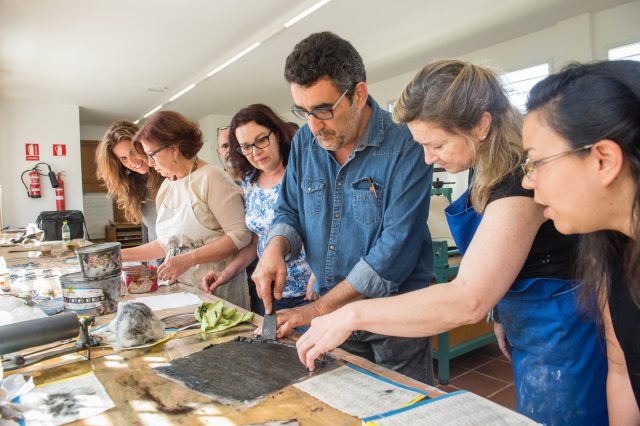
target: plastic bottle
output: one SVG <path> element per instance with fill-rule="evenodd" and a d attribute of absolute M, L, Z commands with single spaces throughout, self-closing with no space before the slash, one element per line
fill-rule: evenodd
<path fill-rule="evenodd" d="M 63 221 L 62 232 L 62 237 L 63 245 L 66 246 L 69 244 L 71 238 L 70 237 L 70 228 L 67 221 L 65 221 L 67 220 Z"/>

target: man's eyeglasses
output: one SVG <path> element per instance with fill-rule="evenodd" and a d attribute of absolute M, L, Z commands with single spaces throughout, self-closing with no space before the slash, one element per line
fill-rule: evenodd
<path fill-rule="evenodd" d="M 161 147 L 153 151 L 146 154 L 149 160 L 151 161 L 155 161 L 155 155 L 161 151 L 171 146 L 172 145 L 168 145 L 168 146 Z"/>
<path fill-rule="evenodd" d="M 328 107 L 323 107 L 315 108 L 310 111 L 304 110 L 306 109 L 292 107 L 290 111 L 297 117 L 303 120 L 309 120 L 311 116 L 312 116 L 319 120 L 329 120 L 334 118 L 334 112 L 337 107 L 341 101 L 345 96 L 348 93 L 349 89 L 346 89 L 341 95 L 338 99 L 332 106 Z"/>
<path fill-rule="evenodd" d="M 253 144 L 241 144 L 235 149 L 240 153 L 246 156 L 253 153 L 254 147 L 258 149 L 264 149 L 270 145 L 270 136 L 274 130 L 270 130 L 267 135 L 257 138 Z"/>
<path fill-rule="evenodd" d="M 557 154 L 537 160 L 533 161 L 527 158 L 525 162 L 521 166 L 524 173 L 528 178 L 531 178 L 532 173 L 539 167 L 554 160 L 561 158 L 565 156 L 578 153 L 592 148 L 596 144 L 589 144 L 584 146 L 570 150 Z"/>
<path fill-rule="evenodd" d="M 221 133 L 225 130 L 229 129 L 231 127 L 229 126 L 221 126 L 223 127 L 218 127 L 217 130 L 217 137 L 219 137 Z"/>

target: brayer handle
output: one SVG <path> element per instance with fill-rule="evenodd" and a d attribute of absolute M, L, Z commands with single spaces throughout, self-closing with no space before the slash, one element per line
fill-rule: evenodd
<path fill-rule="evenodd" d="M 0 326 L 0 355 L 4 355 L 25 349 L 77 337 L 80 332 L 80 325 L 78 317 L 75 313 L 64 313 L 47 317 Z"/>

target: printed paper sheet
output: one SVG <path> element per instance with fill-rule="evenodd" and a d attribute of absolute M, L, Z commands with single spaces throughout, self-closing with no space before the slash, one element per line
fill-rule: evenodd
<path fill-rule="evenodd" d="M 441 396 L 436 398 L 419 402 L 410 406 L 393 411 L 363 419 L 363 423 L 368 426 L 404 426 L 408 425 L 419 426 L 426 425 L 469 426 L 481 425 L 485 426 L 520 425 L 525 426 L 539 424 L 517 413 L 472 393 L 465 391 L 460 391 Z"/>
<path fill-rule="evenodd" d="M 56 426 L 91 417 L 101 413 L 115 406 L 104 387 L 93 372 L 39 386 L 30 392 L 22 396 L 20 402 L 34 408 L 24 414 L 29 426 Z"/>
<path fill-rule="evenodd" d="M 425 397 L 425 392 L 399 384 L 376 375 L 353 365 L 349 364 L 316 376 L 295 385 L 296 387 L 331 406 L 347 414 L 361 418 L 396 409 L 406 405 L 414 401 Z"/>

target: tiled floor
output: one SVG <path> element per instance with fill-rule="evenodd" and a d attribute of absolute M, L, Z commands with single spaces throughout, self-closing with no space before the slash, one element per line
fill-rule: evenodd
<path fill-rule="evenodd" d="M 450 384 L 437 386 L 448 393 L 459 390 L 468 390 L 506 407 L 515 410 L 516 401 L 511 364 L 502 354 L 496 342 L 458 357 L 450 361 Z M 437 378 L 437 361 L 434 360 L 434 369 Z"/>

